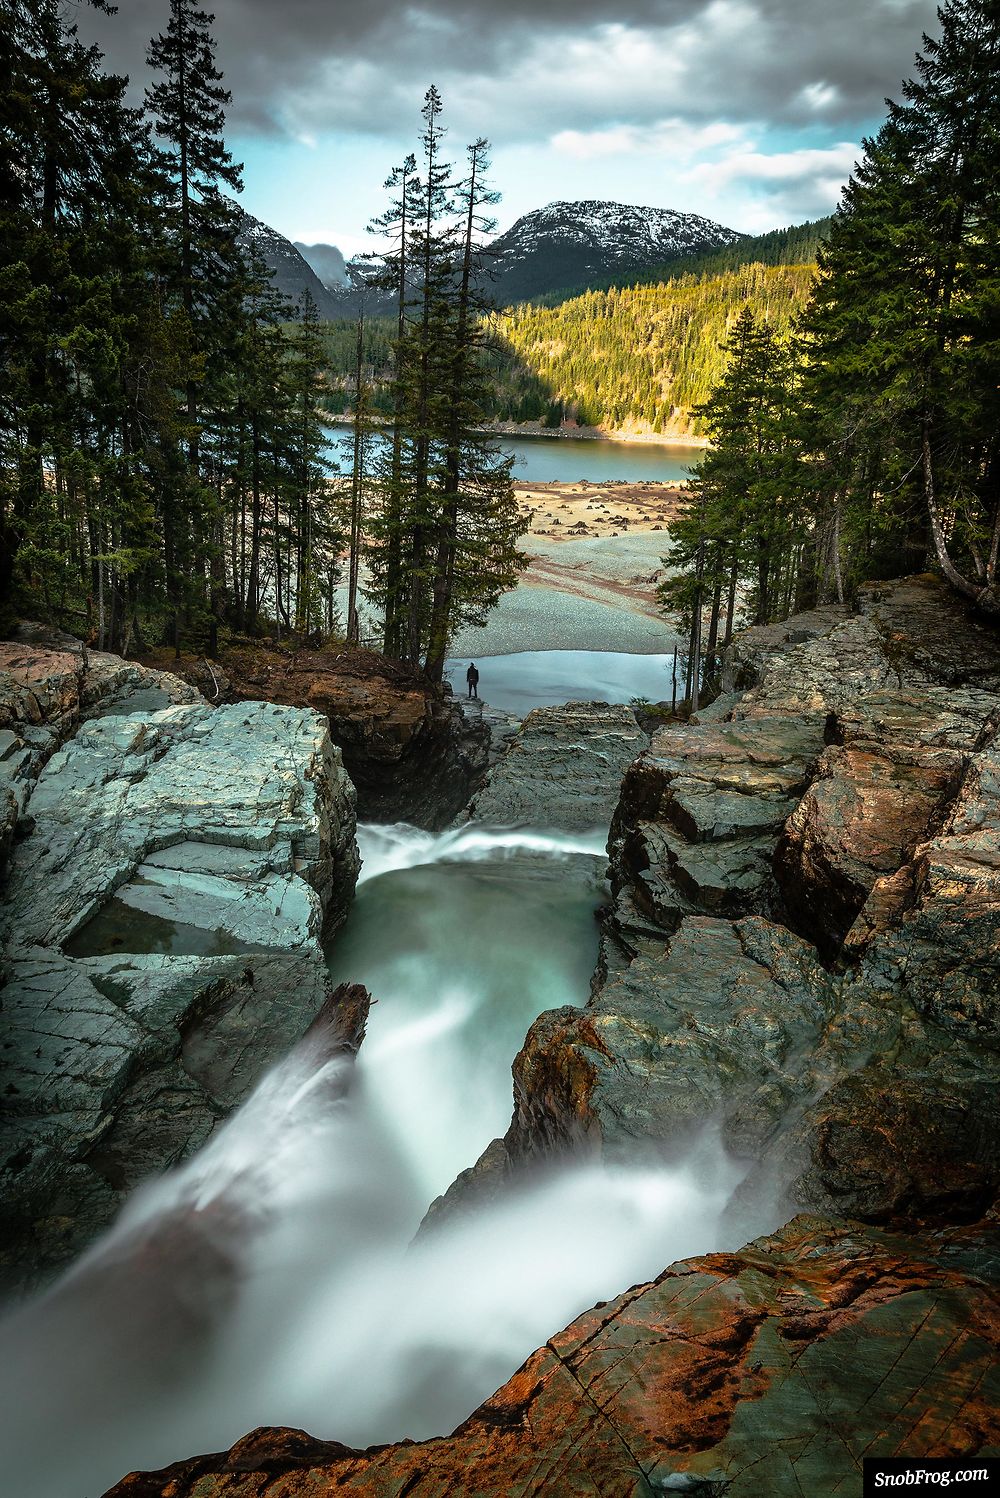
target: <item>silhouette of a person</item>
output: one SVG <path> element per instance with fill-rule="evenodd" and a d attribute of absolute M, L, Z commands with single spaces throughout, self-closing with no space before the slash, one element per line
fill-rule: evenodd
<path fill-rule="evenodd" d="M 468 687 L 468 696 L 470 699 L 474 697 L 478 699 L 478 691 L 479 673 L 473 661 L 469 666 L 466 675 Z"/>

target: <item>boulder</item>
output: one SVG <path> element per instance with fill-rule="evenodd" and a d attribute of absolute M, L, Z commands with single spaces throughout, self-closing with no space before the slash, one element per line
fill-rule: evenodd
<path fill-rule="evenodd" d="M 632 925 L 633 908 L 667 932 L 675 928 L 685 916 L 696 913 L 737 914 L 771 910 L 774 904 L 772 860 L 783 826 L 809 781 L 824 745 L 825 715 L 807 714 L 801 717 L 776 713 L 744 722 L 702 722 L 666 727 L 655 735 L 648 750 L 626 771 L 611 829 L 610 852 L 613 890 L 623 931 Z"/>
<path fill-rule="evenodd" d="M 446 689 L 434 686 L 419 671 L 358 646 L 290 649 L 259 644 L 228 647 L 213 672 L 217 694 L 210 690 L 205 677 L 206 663 L 185 659 L 181 667 L 189 679 L 196 679 L 212 701 L 264 701 L 312 709 L 326 717 L 333 742 L 340 748 L 345 767 L 357 791 L 359 816 L 364 820 L 389 822 L 403 820 L 433 831 L 446 827 L 464 807 L 485 771 L 489 745 L 489 725 L 465 715 Z"/>
<path fill-rule="evenodd" d="M 34 782 L 47 759 L 83 718 L 110 711 L 125 713 L 200 701 L 200 694 L 186 682 L 107 654 L 88 651 L 80 642 L 59 632 L 56 638 L 42 626 L 22 625 L 13 641 L 0 642 L 0 868 L 1 872 L 18 829 L 24 827 L 24 810 Z"/>
<path fill-rule="evenodd" d="M 12 1287 L 42 1279 L 81 1249 L 108 1220 L 126 1190 L 197 1148 L 275 1059 L 284 1054 L 326 1002 L 329 987 L 321 942 L 344 919 L 358 873 L 353 789 L 319 713 L 255 702 L 212 710 L 189 686 L 107 657 L 89 664 L 35 659 L 30 697 L 60 737 L 80 717 L 78 731 L 47 756 L 22 811 L 23 834 L 10 859 L 2 917 L 5 1117 L 0 1132 L 0 1174 L 5 1202 L 3 1266 Z M 149 693 L 166 693 L 167 706 L 156 706 Z"/>
<path fill-rule="evenodd" d="M 586 1313 L 533 1354 L 509 1381 L 448 1438 L 356 1451 L 288 1429 L 257 1429 L 226 1452 L 123 1478 L 104 1498 L 320 1498 L 336 1493 L 383 1498 L 437 1498 L 474 1491 L 478 1498 L 569 1498 L 597 1493 L 622 1498 L 674 1491 L 711 1498 L 790 1498 L 856 1490 L 863 1456 L 966 1458 L 999 1450 L 996 1259 L 983 1230 L 953 1231 L 916 1241 L 823 1219 L 799 1217 L 778 1233 L 734 1253 L 713 1254 L 675 1264 L 656 1279 Z"/>

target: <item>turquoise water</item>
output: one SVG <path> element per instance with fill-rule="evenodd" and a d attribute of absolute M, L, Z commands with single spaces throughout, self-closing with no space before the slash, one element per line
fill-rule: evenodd
<path fill-rule="evenodd" d="M 681 444 L 662 445 L 638 442 L 618 442 L 585 439 L 500 436 L 496 442 L 503 452 L 515 455 L 515 480 L 530 482 L 577 482 L 583 479 L 593 482 L 608 482 L 612 480 L 682 482 L 689 478 L 688 469 L 703 456 L 703 449 Z M 351 428 L 331 426 L 331 447 L 350 433 Z M 349 450 L 341 448 L 337 456 L 342 469 L 350 466 Z"/>
<path fill-rule="evenodd" d="M 628 703 L 638 697 L 654 702 L 671 700 L 674 653 L 631 654 L 608 651 L 544 650 L 489 656 L 482 652 L 478 657 L 480 698 L 492 707 L 520 716 L 539 706 L 559 704 L 572 700 Z M 449 659 L 446 673 L 458 697 L 466 696 L 465 674 L 470 660 L 466 658 Z M 678 692 L 683 696 L 683 679 Z M 682 678 L 683 664 L 677 668 Z"/>

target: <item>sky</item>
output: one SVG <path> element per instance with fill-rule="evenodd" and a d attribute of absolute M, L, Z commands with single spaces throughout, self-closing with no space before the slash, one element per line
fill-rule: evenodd
<path fill-rule="evenodd" d="M 615 0 L 216 0 L 217 61 L 233 94 L 226 137 L 236 159 L 244 163 L 243 207 L 295 241 L 332 243 L 351 256 L 369 246 L 365 225 L 386 205 L 383 184 L 392 166 L 417 146 L 422 97 L 432 82 L 443 94 L 449 149 L 458 161 L 468 141 L 486 135 L 492 143 L 499 229 L 551 201 L 589 198 L 678 209 L 754 234 L 831 212 L 860 151 L 861 140 L 881 123 L 885 96 L 898 97 L 924 30 L 935 31 L 934 0 Z M 166 25 L 167 0 L 119 0 L 119 14 L 108 19 L 71 0 L 82 37 L 99 42 L 113 67 L 145 85 L 145 44 Z"/>

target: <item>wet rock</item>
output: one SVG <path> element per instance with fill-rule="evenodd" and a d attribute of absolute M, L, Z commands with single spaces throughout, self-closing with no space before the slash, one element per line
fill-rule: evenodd
<path fill-rule="evenodd" d="M 185 683 L 158 685 L 114 659 L 99 663 L 101 690 L 90 691 L 87 675 L 48 663 L 53 724 L 66 712 L 85 718 L 41 768 L 23 813 L 30 830 L 13 848 L 0 927 L 4 945 L 2 1008 L 7 1032 L 2 1053 L 5 1114 L 0 1131 L 0 1176 L 5 1202 L 3 1266 L 11 1286 L 42 1278 L 82 1248 L 108 1219 L 125 1190 L 196 1149 L 274 1059 L 286 1053 L 328 998 L 328 980 L 320 942 L 345 916 L 358 871 L 353 790 L 319 714 L 260 702 L 214 709 L 199 699 L 152 710 L 135 704 L 152 690 L 194 697 Z"/>
<path fill-rule="evenodd" d="M 622 775 L 646 741 L 631 709 L 604 703 L 572 703 L 559 707 L 541 707 L 530 712 L 499 762 L 494 766 L 469 808 L 470 819 L 501 825 L 538 825 L 541 817 L 544 825 L 567 831 L 587 831 L 606 828 L 618 796 Z"/>
<path fill-rule="evenodd" d="M 82 718 L 108 711 L 121 713 L 201 700 L 198 692 L 183 681 L 104 653 L 90 652 L 78 641 L 59 632 L 57 639 L 42 626 L 22 625 L 13 641 L 0 642 L 0 871 L 3 867 L 18 829 L 28 830 L 24 820 L 27 801 L 42 766 L 63 740 L 74 731 Z"/>
<path fill-rule="evenodd" d="M 730 1498 L 801 1498 L 801 1493 L 829 1494 L 855 1486 L 862 1456 L 964 1457 L 996 1450 L 998 1308 L 994 1252 L 982 1230 L 951 1231 L 919 1242 L 807 1216 L 735 1253 L 709 1255 L 675 1264 L 657 1279 L 587 1313 L 536 1351 L 507 1383 L 448 1438 L 355 1451 L 290 1430 L 256 1429 L 229 1451 L 126 1477 L 105 1498 L 292 1498 L 338 1493 L 433 1498 L 472 1490 L 486 1498 L 605 1494 L 625 1498 L 670 1491 Z"/>
<path fill-rule="evenodd" d="M 120 890 L 127 898 L 133 885 L 174 889 L 177 920 L 185 920 L 184 890 L 216 881 L 211 923 L 253 940 L 253 921 L 243 913 L 257 892 L 272 906 L 281 893 L 299 902 L 289 916 L 301 942 L 310 938 L 309 913 L 315 905 L 330 926 L 343 917 L 356 874 L 353 794 L 319 715 L 259 703 L 213 710 L 201 703 L 142 715 L 106 715 L 83 724 L 75 737 L 49 760 L 31 795 L 30 810 L 35 834 L 20 847 L 9 876 L 3 926 L 8 939 L 59 947 L 81 930 L 88 917 Z M 260 873 L 249 881 L 237 870 L 224 875 L 201 874 L 200 869 L 146 867 L 146 856 L 186 843 L 217 845 L 267 854 L 267 870 L 279 880 L 268 888 Z M 236 885 L 237 897 L 225 900 L 229 879 Z M 137 889 L 131 902 L 142 903 Z"/>
<path fill-rule="evenodd" d="M 490 1156 L 491 1180 L 510 1180 L 553 1155 L 583 1151 L 621 1161 L 675 1156 L 701 1128 L 720 1126 L 729 1149 L 751 1166 L 741 1198 L 895 1223 L 965 1221 L 987 1211 L 997 1192 L 1000 1127 L 991 1099 L 1000 1071 L 1000 756 L 996 694 L 980 684 L 1000 658 L 1000 641 L 970 623 L 970 681 L 944 686 L 962 656 L 960 621 L 948 604 L 949 654 L 938 671 L 920 639 L 934 587 L 921 580 L 882 592 L 858 617 L 834 608 L 736 642 L 758 680 L 722 720 L 665 727 L 626 773 L 609 843 L 615 905 L 605 923 L 600 966 L 586 1008 L 540 1016 L 515 1064 L 515 1110 L 504 1144 L 506 1167 Z M 458 1194 L 471 1201 L 479 1165 Z"/>
<path fill-rule="evenodd" d="M 998 972 L 1000 968 L 1000 736 L 991 720 L 984 745 L 970 759 L 957 796 L 937 835 L 915 848 L 912 859 L 897 872 L 877 880 L 845 943 L 845 950 L 858 963 L 860 976 L 880 992 L 903 992 L 925 1021 L 943 1028 L 960 1054 L 969 1046 L 987 1062 L 995 1057 L 1000 1023 Z"/>
<path fill-rule="evenodd" d="M 686 916 L 697 912 L 737 914 L 769 910 L 773 904 L 771 869 L 774 851 L 785 820 L 794 809 L 823 747 L 825 716 L 794 717 L 776 714 L 744 722 L 713 722 L 670 726 L 661 730 L 625 774 L 611 830 L 610 852 L 613 888 L 625 926 L 631 923 L 625 911 L 635 908 L 668 932 Z"/>
<path fill-rule="evenodd" d="M 997 704 L 994 695 L 973 689 L 951 691 L 928 687 L 922 694 L 913 690 L 875 693 L 834 713 L 827 734 L 836 740 L 819 761 L 816 778 L 788 820 L 776 855 L 776 871 L 786 904 L 799 930 L 810 936 L 828 955 L 837 951 L 878 881 L 905 866 L 945 815 L 962 780 L 968 760 Z"/>

